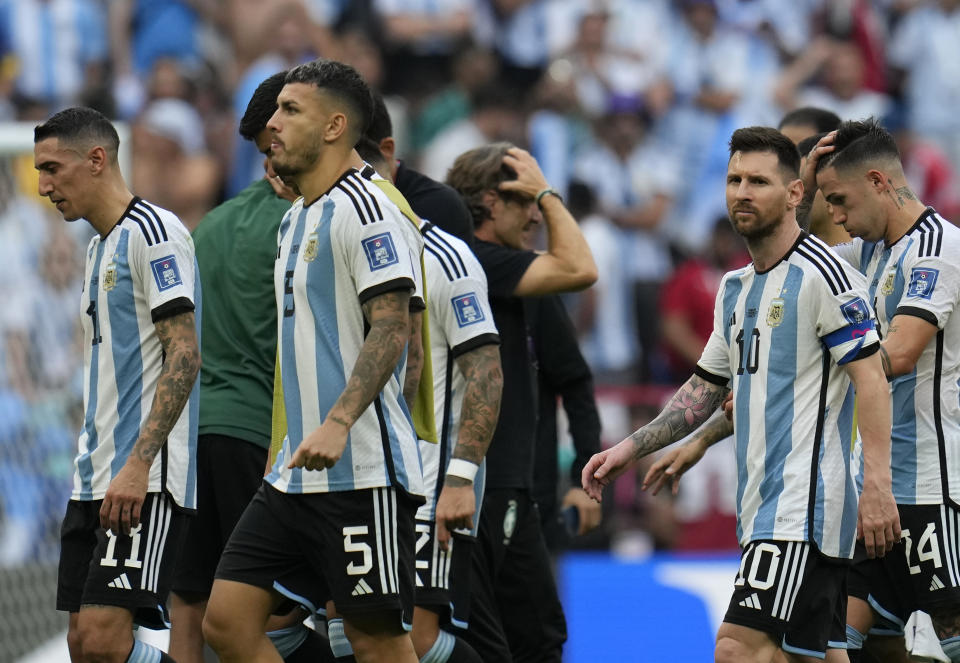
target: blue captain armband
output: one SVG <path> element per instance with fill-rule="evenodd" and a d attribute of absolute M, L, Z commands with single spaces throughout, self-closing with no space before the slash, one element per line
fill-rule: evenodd
<path fill-rule="evenodd" d="M 839 366 L 859 358 L 865 349 L 866 338 L 871 330 L 875 330 L 875 326 L 872 318 L 867 318 L 829 333 L 822 339 L 825 345 L 831 349 L 838 346 L 855 342 L 853 346 L 837 362 Z M 875 347 L 869 352 L 862 355 L 866 356 L 876 351 Z"/>

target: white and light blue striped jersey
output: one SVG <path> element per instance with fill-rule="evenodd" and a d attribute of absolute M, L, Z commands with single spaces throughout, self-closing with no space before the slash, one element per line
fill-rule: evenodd
<path fill-rule="evenodd" d="M 854 397 L 849 378 L 841 366 L 876 351 L 879 347 L 863 276 L 839 258 L 820 240 L 803 232 L 786 256 L 766 272 L 757 272 L 752 265 L 725 275 L 716 300 L 714 329 L 695 372 L 706 380 L 725 385 L 732 381 L 738 480 L 737 500 L 738 536 L 741 546 L 756 540 L 810 541 L 825 555 L 838 558 L 852 558 L 856 530 L 858 495 L 849 469 Z"/>
<path fill-rule="evenodd" d="M 441 443 L 419 442 L 423 466 L 426 503 L 419 508 L 416 518 L 420 520 L 434 520 L 436 503 L 443 484 L 439 481 L 440 471 L 445 471 L 457 443 L 464 393 L 465 379 L 455 360 L 463 354 L 485 345 L 499 343 L 499 335 L 489 306 L 486 275 L 469 246 L 464 241 L 425 221 L 421 226 L 425 245 L 424 262 L 426 273 L 432 359 L 435 415 Z M 478 522 L 484 487 L 485 463 L 474 480 L 477 512 L 474 516 L 474 536 Z"/>
<path fill-rule="evenodd" d="M 960 230 L 941 217 L 932 208 L 927 208 L 908 232 L 889 247 L 884 241 L 867 242 L 857 239 L 838 248 L 838 253 L 865 274 L 878 319 L 881 336 L 885 335 L 894 317 L 902 315 L 917 316 L 937 327 L 937 333 L 921 354 L 913 371 L 892 380 L 893 416 L 892 441 L 892 466 L 893 494 L 898 504 L 939 504 L 949 499 L 956 507 L 960 502 L 960 394 L 957 386 L 960 375 L 960 315 L 953 315 L 960 301 Z"/>
<path fill-rule="evenodd" d="M 319 427 L 343 391 L 354 367 L 369 328 L 361 305 L 380 294 L 400 289 L 414 290 L 419 264 L 419 249 L 410 247 L 405 223 L 418 238 L 419 234 L 378 186 L 351 168 L 323 195 L 308 206 L 299 198 L 282 219 L 278 234 L 279 250 L 274 272 L 278 312 L 278 351 L 288 432 L 266 481 L 286 493 L 317 493 L 397 486 L 415 495 L 422 495 L 422 473 L 412 418 L 402 395 L 405 355 L 398 363 L 380 393 L 351 427 L 342 457 L 333 467 L 318 472 L 287 467 L 303 438 Z"/>
<path fill-rule="evenodd" d="M 87 250 L 81 305 L 84 357 L 84 420 L 76 459 L 72 500 L 97 500 L 103 498 L 111 480 L 124 465 L 151 410 L 165 354 L 155 329 L 155 322 L 182 312 L 194 311 L 198 338 L 200 333 L 200 284 L 192 238 L 175 214 L 135 197 L 118 223 L 104 239 L 98 234 L 91 239 Z M 188 402 L 150 468 L 148 492 L 166 491 L 182 508 L 196 508 L 196 450 L 199 392 L 195 383 Z"/>

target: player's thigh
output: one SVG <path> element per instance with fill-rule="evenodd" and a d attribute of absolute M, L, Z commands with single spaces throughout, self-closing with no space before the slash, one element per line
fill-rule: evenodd
<path fill-rule="evenodd" d="M 764 633 L 788 655 L 823 657 L 830 646 L 841 647 L 845 641 L 845 617 L 847 564 L 822 556 L 815 548 L 804 542 L 768 541 L 753 541 L 744 549 L 732 596 L 724 622 Z"/>
<path fill-rule="evenodd" d="M 770 634 L 756 629 L 738 624 L 723 622 L 718 630 L 716 641 L 714 658 L 716 663 L 767 663 L 772 660 L 778 648 Z"/>
<path fill-rule="evenodd" d="M 133 615 L 129 609 L 114 606 L 84 605 L 78 612 L 77 629 L 84 660 L 101 660 L 104 658 L 121 659 L 129 652 L 133 645 Z"/>

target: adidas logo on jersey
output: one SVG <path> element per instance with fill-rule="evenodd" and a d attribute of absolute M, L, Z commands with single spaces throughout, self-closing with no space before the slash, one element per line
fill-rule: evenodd
<path fill-rule="evenodd" d="M 750 596 L 739 602 L 740 606 L 757 610 L 761 609 L 759 598 L 757 593 L 750 594 Z"/>
<path fill-rule="evenodd" d="M 369 594 L 373 593 L 373 590 L 365 580 L 361 578 L 353 590 L 351 594 L 353 596 L 360 596 Z"/>
<path fill-rule="evenodd" d="M 945 587 L 941 580 L 940 580 L 938 576 L 934 575 L 930 584 L 929 591 L 933 592 L 944 588 Z"/>
<path fill-rule="evenodd" d="M 122 573 L 122 574 L 109 583 L 108 582 L 108 587 L 112 588 L 129 590 L 132 588 L 127 577 L 126 573 Z"/>

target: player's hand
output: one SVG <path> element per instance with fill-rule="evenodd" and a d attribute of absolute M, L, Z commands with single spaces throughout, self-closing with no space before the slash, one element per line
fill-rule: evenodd
<path fill-rule="evenodd" d="M 129 535 L 131 530 L 139 524 L 141 511 L 148 487 L 150 466 L 132 455 L 110 483 L 103 500 L 99 514 L 101 527 L 111 530 L 115 534 Z"/>
<path fill-rule="evenodd" d="M 577 510 L 579 517 L 578 536 L 582 535 L 596 528 L 601 523 L 602 517 L 602 510 L 600 504 L 590 498 L 584 490 L 576 487 L 571 487 L 566 494 L 562 502 L 562 508 L 566 508 L 573 505 Z"/>
<path fill-rule="evenodd" d="M 279 175 L 274 174 L 270 175 L 271 170 L 264 178 L 268 181 L 277 196 L 290 202 L 294 202 L 299 196 L 296 190 L 286 184 Z"/>
<path fill-rule="evenodd" d="M 811 151 L 807 154 L 801 156 L 804 160 L 801 166 L 800 177 L 803 184 L 805 197 L 812 197 L 817 192 L 816 174 L 817 166 L 821 158 L 835 150 L 834 142 L 836 135 L 836 131 L 831 131 L 827 135 L 820 139 Z"/>
<path fill-rule="evenodd" d="M 447 476 L 437 502 L 435 515 L 437 540 L 442 550 L 447 551 L 452 531 L 458 529 L 471 529 L 473 525 L 473 516 L 476 510 L 474 484 L 460 477 Z"/>
<path fill-rule="evenodd" d="M 865 478 L 863 490 L 860 499 L 858 509 L 857 538 L 862 538 L 869 557 L 882 557 L 901 539 L 901 530 L 898 510 L 888 481 L 884 487 Z"/>
<path fill-rule="evenodd" d="M 517 178 L 513 180 L 506 180 L 500 183 L 499 190 L 519 193 L 532 198 L 549 186 L 535 158 L 528 151 L 515 147 L 508 149 L 502 160 L 504 164 L 515 170 L 517 174 Z"/>
<path fill-rule="evenodd" d="M 700 443 L 702 439 L 698 437 L 685 444 L 671 449 L 657 460 L 648 470 L 643 480 L 641 489 L 646 490 L 652 486 L 651 493 L 656 496 L 665 483 L 670 483 L 673 496 L 678 494 L 680 478 L 686 471 L 699 462 L 705 453 L 707 447 Z"/>
<path fill-rule="evenodd" d="M 733 393 L 732 391 L 727 394 L 724 400 L 721 407 L 724 414 L 728 421 L 733 421 Z"/>
<path fill-rule="evenodd" d="M 628 438 L 615 445 L 591 457 L 581 474 L 582 486 L 587 495 L 598 502 L 602 501 L 602 490 L 627 469 L 634 460 L 633 455 L 633 442 Z"/>
<path fill-rule="evenodd" d="M 321 426 L 306 436 L 298 447 L 287 468 L 302 468 L 308 470 L 323 470 L 334 466 L 340 459 L 345 449 L 349 431 L 348 427 L 328 416 Z"/>

